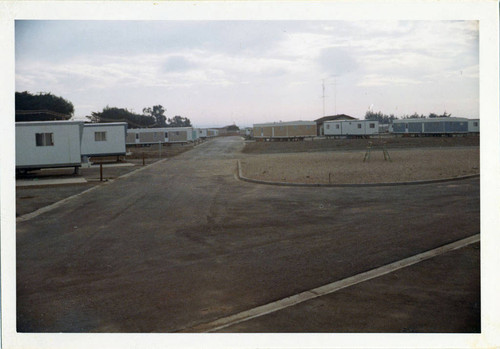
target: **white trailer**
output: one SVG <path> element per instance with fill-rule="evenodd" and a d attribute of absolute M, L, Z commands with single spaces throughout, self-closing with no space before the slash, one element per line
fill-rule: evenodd
<path fill-rule="evenodd" d="M 84 121 L 46 121 L 42 122 L 16 122 L 16 171 L 24 171 L 44 168 L 67 167 L 75 167 L 75 172 L 81 165 L 81 143 L 84 125 Z"/>
<path fill-rule="evenodd" d="M 136 144 L 146 145 L 146 144 L 169 143 L 186 143 L 194 141 L 197 136 L 192 127 L 178 127 L 174 128 L 168 127 L 170 128 L 152 128 L 130 129 L 127 130 L 126 143 L 127 145 Z"/>
<path fill-rule="evenodd" d="M 371 120 L 338 120 L 334 121 L 324 121 L 324 136 L 368 136 L 375 135 L 379 133 L 379 122 Z"/>
<path fill-rule="evenodd" d="M 127 132 L 127 123 L 88 123 L 84 124 L 81 148 L 81 156 L 117 156 L 126 154 L 126 149 L 125 140 Z"/>
<path fill-rule="evenodd" d="M 203 128 L 199 129 L 199 137 L 202 138 L 209 138 L 214 137 L 218 135 L 218 130 L 214 129 L 206 128 Z"/>
<path fill-rule="evenodd" d="M 480 131 L 479 127 L 480 127 L 479 123 L 479 119 L 472 119 L 468 121 L 468 132 L 471 133 L 479 133 Z"/>

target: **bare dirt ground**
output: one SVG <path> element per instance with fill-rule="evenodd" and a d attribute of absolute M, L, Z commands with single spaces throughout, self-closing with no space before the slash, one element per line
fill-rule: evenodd
<path fill-rule="evenodd" d="M 318 184 L 361 184 L 388 183 L 432 180 L 458 177 L 479 174 L 479 154 L 478 137 L 430 137 L 428 138 L 398 138 L 378 139 L 324 140 L 305 142 L 265 142 L 247 143 L 243 152 L 247 154 L 261 154 L 259 155 L 248 155 L 241 160 L 242 176 L 258 180 L 274 182 Z M 368 142 L 373 143 L 368 160 L 363 161 L 366 155 Z M 387 150 L 390 160 L 385 160 L 383 148 Z"/>
<path fill-rule="evenodd" d="M 479 136 L 475 135 L 471 135 L 455 137 L 398 137 L 385 135 L 368 139 L 316 139 L 312 141 L 303 141 L 293 142 L 285 141 L 281 142 L 277 141 L 271 142 L 246 142 L 243 153 L 248 154 L 264 154 L 279 153 L 302 152 L 330 151 L 339 150 L 365 150 L 371 141 L 375 147 L 381 147 L 385 145 L 387 149 L 402 148 L 441 147 L 450 147 L 479 146 Z"/>
<path fill-rule="evenodd" d="M 269 154 L 245 158 L 241 163 L 243 176 L 257 180 L 298 183 L 349 184 L 376 183 L 389 183 L 450 178 L 475 174 L 479 174 L 479 147 L 467 148 L 397 150 L 389 152 L 391 161 L 384 160 L 383 151 L 372 151 L 369 160 L 363 162 L 365 151 L 337 152 L 274 154 Z"/>

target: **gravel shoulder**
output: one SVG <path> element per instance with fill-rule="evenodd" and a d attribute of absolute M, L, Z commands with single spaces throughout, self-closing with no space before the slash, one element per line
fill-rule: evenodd
<path fill-rule="evenodd" d="M 317 184 L 361 184 L 401 182 L 444 179 L 479 174 L 479 147 L 451 147 L 447 148 L 392 149 L 388 150 L 391 161 L 385 160 L 382 149 L 372 150 L 368 161 L 363 161 L 367 150 L 337 151 L 328 151 L 308 153 L 300 153 L 264 154 L 244 157 L 241 161 L 242 176 L 253 179 L 276 182 Z"/>

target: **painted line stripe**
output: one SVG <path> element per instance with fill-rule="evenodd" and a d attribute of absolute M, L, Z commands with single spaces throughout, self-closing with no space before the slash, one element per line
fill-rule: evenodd
<path fill-rule="evenodd" d="M 321 296 L 323 296 L 334 292 L 384 275 L 451 251 L 462 248 L 466 246 L 480 241 L 480 233 L 472 236 L 440 247 L 378 268 L 362 273 L 310 290 L 258 307 L 236 314 L 207 323 L 184 329 L 178 332 L 213 332 L 243 322 L 275 312 Z"/>

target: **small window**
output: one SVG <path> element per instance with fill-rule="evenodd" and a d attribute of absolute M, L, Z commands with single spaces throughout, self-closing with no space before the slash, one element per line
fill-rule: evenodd
<path fill-rule="evenodd" d="M 136 132 L 135 137 L 138 141 L 139 137 L 139 134 L 137 133 Z"/>
<path fill-rule="evenodd" d="M 478 126 L 478 122 L 474 122 L 473 125 L 473 126 L 477 127 Z"/>
<path fill-rule="evenodd" d="M 336 124 L 336 129 L 339 129 L 340 127 L 340 125 L 338 124 Z"/>
<path fill-rule="evenodd" d="M 168 132 L 165 132 L 165 136 L 164 134 L 165 138 L 168 138 Z"/>
<path fill-rule="evenodd" d="M 329 129 L 330 127 L 329 123 L 328 125 L 327 123 L 326 128 Z"/>
<path fill-rule="evenodd" d="M 362 125 L 361 124 L 357 124 L 357 128 L 360 129 L 362 128 Z"/>
<path fill-rule="evenodd" d="M 98 141 L 106 141 L 106 132 L 104 131 L 102 132 L 96 132 L 94 133 L 95 137 L 95 141 L 97 142 Z"/>
<path fill-rule="evenodd" d="M 374 123 L 370 123 L 369 126 L 369 128 L 375 128 L 375 124 Z"/>
<path fill-rule="evenodd" d="M 53 133 L 36 133 L 36 146 L 52 146 L 54 145 L 53 138 Z"/>
<path fill-rule="evenodd" d="M 406 128 L 408 128 L 408 124 L 406 122 L 405 127 Z"/>
<path fill-rule="evenodd" d="M 158 139 L 158 135 L 155 131 L 155 133 L 153 133 L 153 140 L 157 140 Z"/>

